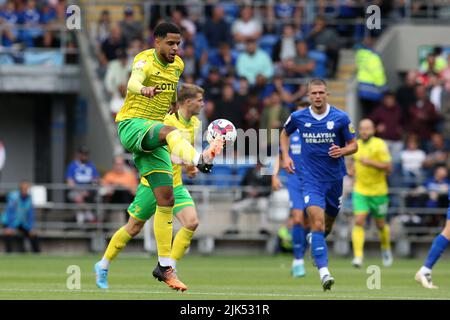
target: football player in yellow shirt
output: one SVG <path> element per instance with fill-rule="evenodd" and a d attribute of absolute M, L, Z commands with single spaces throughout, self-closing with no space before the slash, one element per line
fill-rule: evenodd
<path fill-rule="evenodd" d="M 183 166 L 189 178 L 195 177 L 199 170 L 195 166 L 189 165 L 184 165 L 172 163 L 174 175 L 173 181 L 174 195 L 175 199 L 173 213 L 180 222 L 182 227 L 177 233 L 174 239 L 170 258 L 173 260 L 173 267 L 183 257 L 190 244 L 195 231 L 198 227 L 199 221 L 194 202 L 187 188 L 183 185 L 182 176 Z M 181 131 L 184 137 L 194 146 L 194 139 L 197 133 L 201 132 L 201 122 L 197 117 L 204 105 L 203 96 L 204 90 L 196 85 L 188 84 L 183 84 L 179 90 L 178 105 L 178 112 L 165 116 L 164 124 L 176 127 Z M 143 221 L 149 220 L 155 212 L 156 208 L 156 200 L 151 189 L 146 180 L 142 178 L 137 193 L 135 200 L 128 209 L 129 214 L 136 219 Z"/>
<path fill-rule="evenodd" d="M 355 181 L 352 199 L 355 218 L 352 233 L 352 240 L 354 256 L 352 263 L 354 267 L 361 267 L 363 262 L 364 234 L 364 227 L 368 213 L 372 213 L 380 235 L 383 266 L 391 266 L 393 261 L 391 250 L 390 241 L 390 230 L 389 226 L 386 222 L 386 218 L 388 207 L 388 193 L 387 176 L 392 169 L 391 158 L 387 144 L 381 139 L 374 136 L 375 132 L 375 127 L 373 122 L 369 119 L 362 119 L 359 124 L 358 152 L 353 156 L 354 162 L 354 175 Z"/>
<path fill-rule="evenodd" d="M 177 85 L 184 68 L 184 63 L 177 54 L 181 40 L 180 29 L 173 24 L 163 22 L 156 26 L 154 31 L 155 41 L 155 48 L 143 51 L 136 56 L 133 63 L 132 71 L 127 88 L 127 93 L 124 104 L 116 117 L 119 137 L 122 144 L 126 149 L 133 153 L 133 159 L 141 177 L 145 179 L 150 187 L 156 199 L 156 210 L 154 220 L 154 232 L 157 245 L 158 263 L 152 274 L 160 281 L 163 281 L 171 287 L 177 290 L 186 290 L 186 286 L 179 280 L 175 272 L 173 259 L 171 257 L 173 227 L 172 223 L 174 200 L 171 155 L 181 159 L 184 163 L 193 165 L 203 172 L 210 173 L 214 156 L 223 149 L 222 141 L 216 140 L 202 153 L 198 153 L 177 128 L 163 124 L 164 117 L 169 110 L 175 111 L 177 96 Z M 131 216 L 127 224 L 118 230 L 113 236 L 102 259 L 95 266 L 97 287 L 104 289 L 108 288 L 107 276 L 109 268 L 109 264 L 133 237 L 139 233 L 145 223 Z"/>

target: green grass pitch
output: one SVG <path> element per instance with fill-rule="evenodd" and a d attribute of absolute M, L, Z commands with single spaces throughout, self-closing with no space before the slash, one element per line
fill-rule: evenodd
<path fill-rule="evenodd" d="M 151 272 L 156 262 L 156 257 L 133 256 L 122 254 L 111 265 L 109 277 L 110 290 L 98 290 L 94 281 L 93 265 L 99 257 L 93 255 L 68 257 L 63 256 L 7 255 L 0 256 L 0 299 L 118 299 L 209 300 L 213 299 L 254 300 L 355 299 L 450 299 L 450 261 L 443 258 L 436 266 L 433 272 L 433 280 L 440 288 L 436 290 L 424 289 L 414 281 L 414 274 L 422 264 L 422 260 L 397 259 L 391 268 L 381 268 L 381 289 L 368 289 L 367 282 L 371 274 L 366 273 L 368 265 L 381 265 L 380 259 L 367 259 L 363 268 L 355 270 L 350 264 L 350 259 L 330 257 L 330 269 L 336 281 L 331 291 L 323 292 L 320 283 L 317 270 L 312 266 L 310 260 L 306 260 L 306 278 L 292 278 L 290 274 L 291 256 L 287 255 L 271 256 L 202 256 L 188 255 L 179 263 L 178 272 L 181 280 L 188 285 L 189 290 L 183 293 L 174 291 L 152 277 Z M 68 290 L 67 285 L 68 275 L 67 268 L 71 265 L 78 265 L 81 271 L 81 290 Z"/>

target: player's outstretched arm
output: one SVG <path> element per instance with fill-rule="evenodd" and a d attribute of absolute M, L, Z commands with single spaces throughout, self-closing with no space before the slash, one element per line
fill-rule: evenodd
<path fill-rule="evenodd" d="M 356 139 L 354 138 L 346 142 L 346 146 L 345 147 L 341 147 L 334 144 L 331 146 L 328 153 L 330 157 L 334 158 L 338 158 L 356 153 L 358 149 L 358 145 Z"/>

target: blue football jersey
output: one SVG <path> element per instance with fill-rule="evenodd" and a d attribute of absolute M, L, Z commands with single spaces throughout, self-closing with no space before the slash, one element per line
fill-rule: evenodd
<path fill-rule="evenodd" d="M 355 138 L 355 131 L 347 114 L 344 112 L 328 104 L 326 113 L 320 115 L 314 114 L 311 107 L 292 113 L 284 125 L 286 132 L 290 135 L 298 130 L 300 134 L 301 146 L 301 152 L 302 176 L 304 180 L 327 181 L 332 181 L 342 179 L 346 174 L 345 162 L 343 157 L 335 159 L 329 156 L 328 152 L 332 144 L 342 147 L 346 146 L 346 142 Z"/>

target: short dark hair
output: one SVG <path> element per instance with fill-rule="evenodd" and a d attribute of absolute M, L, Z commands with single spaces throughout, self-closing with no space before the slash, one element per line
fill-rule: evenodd
<path fill-rule="evenodd" d="M 175 24 L 166 22 L 162 22 L 156 26 L 154 32 L 154 36 L 157 37 L 165 38 L 169 32 L 170 33 L 181 34 L 181 32 L 180 30 Z"/>

